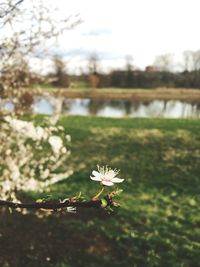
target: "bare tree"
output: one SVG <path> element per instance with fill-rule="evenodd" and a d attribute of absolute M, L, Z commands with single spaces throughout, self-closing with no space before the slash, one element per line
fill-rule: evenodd
<path fill-rule="evenodd" d="M 91 87 L 95 89 L 96 88 L 98 87 L 99 81 L 98 73 L 99 71 L 99 58 L 97 54 L 95 53 L 93 53 L 89 56 L 88 61 L 89 77 L 89 83 Z"/>
<path fill-rule="evenodd" d="M 89 73 L 93 73 L 97 72 L 95 73 L 99 72 L 99 64 L 100 60 L 98 55 L 96 54 L 98 53 L 93 53 L 89 55 L 88 60 L 88 65 Z"/>
<path fill-rule="evenodd" d="M 57 56 L 56 55 L 53 59 L 55 72 L 54 72 L 53 76 L 54 76 L 53 84 L 56 86 L 63 87 L 68 87 L 69 85 L 69 78 L 67 74 L 66 67 L 66 65 L 62 58 L 63 57 Z"/>
<path fill-rule="evenodd" d="M 200 69 L 200 50 L 198 50 L 193 52 L 192 53 L 192 70 L 195 71 L 199 71 Z"/>
<path fill-rule="evenodd" d="M 186 51 L 184 51 L 183 54 L 183 70 L 186 71 L 190 71 L 192 67 L 192 64 L 193 52 L 188 50 Z"/>
<path fill-rule="evenodd" d="M 160 71 L 169 72 L 173 71 L 173 55 L 169 53 L 166 54 L 157 56 L 154 63 L 155 68 Z"/>
<path fill-rule="evenodd" d="M 189 71 L 196 71 L 200 70 L 200 50 L 194 51 L 190 51 L 188 50 L 183 52 L 183 64 L 184 70 Z"/>
<path fill-rule="evenodd" d="M 127 55 L 125 58 L 126 62 L 126 71 L 133 71 L 134 67 L 133 66 L 133 57 L 131 55 Z"/>
<path fill-rule="evenodd" d="M 15 16 L 16 12 L 17 11 L 19 6 L 25 1 L 23 0 L 13 0 L 7 1 L 5 0 L 4 2 L 0 3 L 0 22 L 1 27 L 7 23 L 7 22 L 11 21 L 14 16 Z"/>
<path fill-rule="evenodd" d="M 42 58 L 47 54 L 48 47 L 52 41 L 57 39 L 65 30 L 71 29 L 81 22 L 78 16 L 69 16 L 66 18 L 59 18 L 57 13 L 58 11 L 49 7 L 41 0 L 33 0 L 35 1 L 27 0 L 4 0 L 4 2 L 0 4 L 0 33 L 2 33 L 0 39 L 0 84 L 1 92 L 6 97 L 10 95 L 17 97 L 21 92 L 19 88 L 30 84 L 31 79 L 30 70 L 27 66 L 31 58 L 39 57 Z M 24 77 L 24 79 L 18 79 L 22 72 Z"/>

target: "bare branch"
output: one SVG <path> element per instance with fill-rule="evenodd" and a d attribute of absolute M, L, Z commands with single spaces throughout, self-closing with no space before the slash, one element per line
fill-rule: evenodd
<path fill-rule="evenodd" d="M 59 37 L 64 31 L 72 29 L 81 22 L 79 15 L 60 16 L 57 9 L 44 4 L 46 2 L 42 0 L 33 1 L 15 0 L 4 0 L 2 4 L 0 2 L 0 28 L 2 37 L 0 39 L 0 85 L 2 88 L 1 97 L 15 97 L 15 100 L 19 99 L 21 91 L 20 88 L 24 87 L 28 87 L 35 81 L 45 79 L 39 74 L 33 73 L 30 67 L 30 63 L 32 59 L 49 57 L 49 52 L 51 57 L 52 55 L 49 47 L 55 44 Z"/>
<path fill-rule="evenodd" d="M 4 18 L 7 15 L 12 13 L 24 0 L 20 0 L 14 3 L 10 2 L 10 0 L 7 4 L 6 2 L 0 4 L 0 18 Z"/>
<path fill-rule="evenodd" d="M 6 207 L 14 209 L 19 209 L 17 208 L 24 209 L 41 209 L 57 211 L 58 210 L 69 207 L 89 208 L 101 208 L 110 207 L 115 205 L 112 199 L 112 193 L 107 195 L 101 199 L 93 199 L 89 201 L 74 200 L 72 197 L 72 199 L 68 199 L 63 202 L 46 202 L 36 203 L 38 202 L 32 203 L 17 203 L 9 201 L 0 200 L 0 206 L 2 207 Z"/>
<path fill-rule="evenodd" d="M 4 20 L 3 21 L 1 25 L 1 27 L 2 27 L 8 23 L 14 16 L 15 11 L 17 11 L 19 5 L 23 3 L 25 1 L 23 0 L 18 0 L 17 2 L 10 0 L 10 1 L 8 0 L 0 4 L 0 20 Z"/>

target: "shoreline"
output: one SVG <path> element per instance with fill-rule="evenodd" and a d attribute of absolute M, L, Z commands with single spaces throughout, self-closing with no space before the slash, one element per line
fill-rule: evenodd
<path fill-rule="evenodd" d="M 57 96 L 69 98 L 85 98 L 105 100 L 105 99 L 131 100 L 135 101 L 144 100 L 151 100 L 155 99 L 160 100 L 179 100 L 196 101 L 200 102 L 200 89 L 175 89 L 171 88 L 167 89 L 163 88 L 153 89 L 117 89 L 113 88 L 91 89 L 76 89 L 50 88 L 48 89 L 40 89 L 40 95 L 47 94 L 45 93 L 51 94 Z"/>

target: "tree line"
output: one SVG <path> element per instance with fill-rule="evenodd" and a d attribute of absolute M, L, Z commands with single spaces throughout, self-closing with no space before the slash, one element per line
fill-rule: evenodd
<path fill-rule="evenodd" d="M 145 70 L 140 70 L 134 67 L 130 56 L 126 58 L 126 65 L 122 68 L 112 70 L 106 73 L 101 71 L 100 67 L 100 61 L 97 55 L 92 54 L 88 58 L 88 67 L 85 72 L 78 75 L 69 75 L 66 70 L 66 66 L 62 58 L 54 57 L 54 71 L 53 73 L 46 75 L 52 79 L 52 86 L 65 87 L 82 86 L 96 88 L 110 87 L 127 88 L 156 88 L 161 87 L 172 88 L 200 88 L 200 50 L 196 51 L 185 51 L 183 54 L 182 65 L 178 67 L 181 70 L 174 70 L 173 56 L 170 54 L 161 55 L 156 58 L 154 64 L 146 67 Z"/>

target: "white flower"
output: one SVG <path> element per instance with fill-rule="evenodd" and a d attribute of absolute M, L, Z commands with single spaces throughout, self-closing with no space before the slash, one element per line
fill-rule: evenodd
<path fill-rule="evenodd" d="M 65 137 L 68 142 L 71 142 L 71 137 L 68 133 Z"/>
<path fill-rule="evenodd" d="M 9 168 L 11 173 L 12 179 L 16 181 L 16 180 L 20 178 L 20 172 L 19 168 L 14 161 L 11 160 L 8 165 L 8 169 Z"/>
<path fill-rule="evenodd" d="M 67 212 L 72 213 L 76 213 L 76 207 L 72 207 L 70 206 L 68 207 L 67 208 Z"/>
<path fill-rule="evenodd" d="M 46 132 L 43 128 L 39 126 L 35 127 L 33 123 L 25 121 L 12 118 L 8 116 L 4 118 L 9 124 L 11 128 L 20 134 L 26 137 L 32 138 L 34 140 L 39 140 L 46 139 L 48 136 Z"/>
<path fill-rule="evenodd" d="M 67 153 L 67 151 L 66 147 L 62 147 L 61 151 L 63 154 Z"/>
<path fill-rule="evenodd" d="M 49 144 L 51 145 L 52 149 L 55 154 L 59 154 L 60 151 L 63 146 L 63 144 L 62 139 L 58 136 L 50 136 L 48 140 Z"/>
<path fill-rule="evenodd" d="M 12 182 L 8 180 L 4 181 L 1 182 L 1 187 L 2 187 L 4 191 L 10 191 L 12 187 Z"/>
<path fill-rule="evenodd" d="M 42 178 L 44 179 L 48 178 L 48 177 L 50 174 L 50 170 L 49 169 L 45 169 L 41 174 Z"/>
<path fill-rule="evenodd" d="M 115 176 L 119 173 L 119 171 L 110 169 L 107 166 L 106 168 L 102 167 L 103 168 L 98 167 L 98 172 L 96 171 L 94 171 L 91 173 L 95 176 L 90 176 L 90 177 L 92 180 L 101 182 L 103 185 L 110 186 L 114 185 L 114 183 L 120 183 L 124 181 L 124 179 L 121 179 Z"/>

